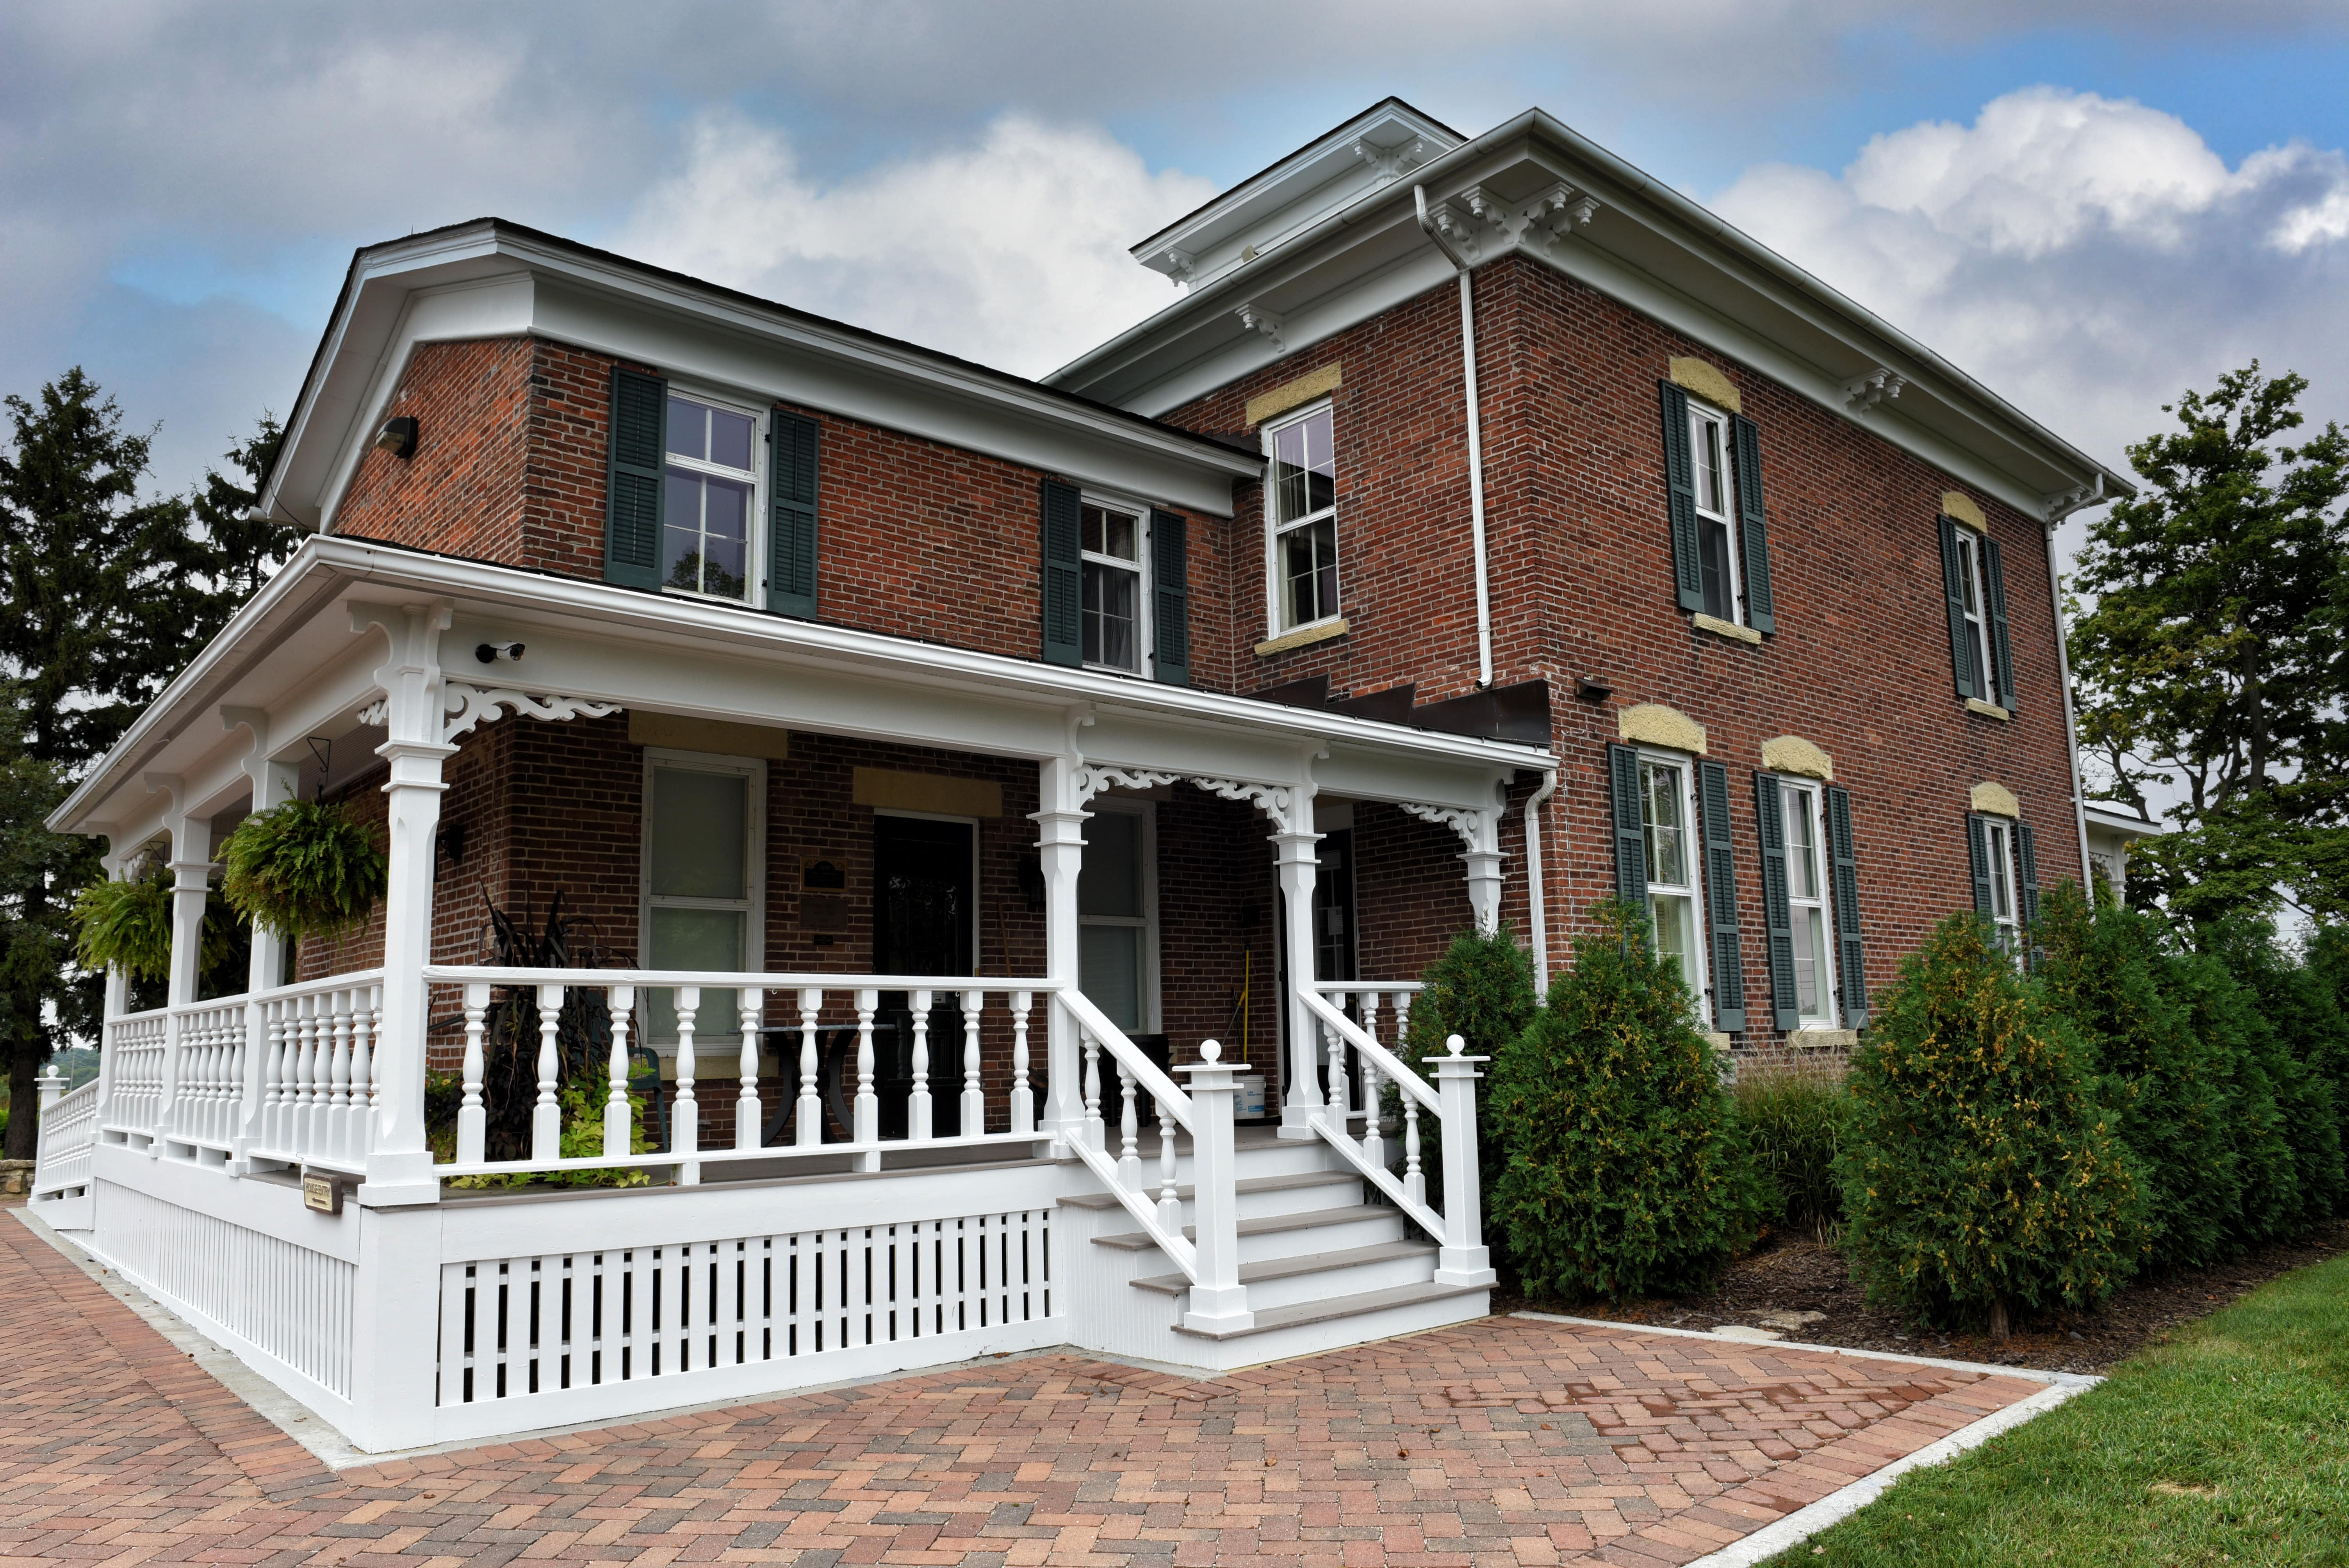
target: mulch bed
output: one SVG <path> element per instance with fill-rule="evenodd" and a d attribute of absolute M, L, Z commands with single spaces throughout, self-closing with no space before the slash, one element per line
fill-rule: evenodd
<path fill-rule="evenodd" d="M 2168 1275 L 2127 1285 L 2095 1313 L 2057 1312 L 2025 1317 L 2002 1346 L 1980 1335 L 1951 1335 L 1915 1327 L 1895 1310 L 1868 1306 L 1841 1253 L 1805 1235 L 1775 1236 L 1734 1264 L 1713 1293 L 1677 1298 L 1640 1298 L 1622 1305 L 1559 1303 L 1495 1295 L 1495 1310 L 1544 1309 L 1585 1317 L 1701 1330 L 1733 1325 L 1777 1328 L 1788 1341 L 2084 1373 L 2102 1372 L 2176 1327 L 2213 1312 L 2282 1274 L 2349 1252 L 2349 1219 L 2332 1222 L 2296 1241 L 2274 1243 L 2209 1269 Z M 1765 1323 L 1765 1317 L 1806 1313 L 1822 1315 L 1814 1321 Z"/>

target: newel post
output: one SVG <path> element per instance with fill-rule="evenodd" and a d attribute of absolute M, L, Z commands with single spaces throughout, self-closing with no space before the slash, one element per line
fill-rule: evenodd
<path fill-rule="evenodd" d="M 358 1202 L 373 1208 L 436 1202 L 440 1189 L 425 1140 L 423 1104 L 428 988 L 421 971 L 430 959 L 435 836 L 440 814 L 443 761 L 457 749 L 441 739 L 445 704 L 437 641 L 452 619 L 447 603 L 398 606 L 353 603 L 353 631 L 378 628 L 390 639 L 390 655 L 375 676 L 383 693 L 389 738 L 377 751 L 388 762 L 388 865 L 385 918 L 383 1009 L 373 1069 L 380 1096 Z"/>
<path fill-rule="evenodd" d="M 1441 1284 L 1477 1287 L 1494 1284 L 1497 1277 L 1481 1238 L 1481 1205 L 1475 1085 L 1479 1076 L 1475 1067 L 1489 1057 L 1464 1056 L 1464 1039 L 1455 1033 L 1445 1039 L 1448 1055 L 1433 1057 L 1441 1099 L 1444 1188 L 1444 1243 L 1440 1251 L 1434 1281 Z"/>
<path fill-rule="evenodd" d="M 1186 1076 L 1193 1109 L 1193 1172 L 1197 1276 L 1190 1291 L 1184 1326 L 1198 1331 L 1234 1331 L 1253 1326 L 1255 1317 L 1247 1306 L 1246 1287 L 1238 1280 L 1237 1179 L 1234 1115 L 1236 1066 L 1221 1060 L 1221 1044 L 1210 1038 L 1201 1045 L 1202 1060 L 1175 1069 Z M 1171 1137 L 1171 1121 L 1162 1121 L 1162 1137 Z"/>
<path fill-rule="evenodd" d="M 1077 776 L 1081 765 L 1074 756 L 1044 759 L 1040 768 L 1041 810 L 1032 815 L 1039 827 L 1039 847 L 1045 891 L 1046 976 L 1056 988 L 1047 1011 L 1048 1096 L 1042 1130 L 1052 1138 L 1055 1155 L 1065 1154 L 1069 1144 L 1080 1136 L 1084 1118 L 1080 1082 L 1079 1044 L 1074 1022 L 1058 1000 L 1061 993 L 1076 991 L 1080 986 L 1078 882 L 1081 872 L 1083 846 L 1082 825 L 1091 814 L 1083 810 Z"/>

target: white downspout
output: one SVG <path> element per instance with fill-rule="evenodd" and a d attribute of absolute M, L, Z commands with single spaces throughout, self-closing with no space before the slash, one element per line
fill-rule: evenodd
<path fill-rule="evenodd" d="M 1471 494 L 1471 518 L 1478 639 L 1479 688 L 1493 685 L 1492 641 L 1481 439 L 1481 427 L 1471 273 L 1469 266 L 1432 222 L 1423 185 L 1413 187 L 1419 224 L 1455 267 L 1458 276 L 1462 325 L 1464 386 L 1465 397 Z"/>
<path fill-rule="evenodd" d="M 2092 494 L 2073 506 L 2052 510 L 2044 531 L 2064 706 L 2077 838 L 2082 892 L 2093 898 L 2085 814 L 2085 782 L 2080 765 L 2068 653 L 2068 634 L 2062 601 L 2055 541 L 2056 525 L 2074 511 L 2105 501 L 2103 471 L 2096 472 Z"/>
<path fill-rule="evenodd" d="M 1540 812 L 1558 787 L 1560 773 L 1555 769 L 1546 774 L 1543 783 L 1529 798 L 1522 810 L 1528 870 L 1529 920 L 1532 954 L 1537 980 L 1537 1001 L 1546 998 L 1549 981 L 1543 855 L 1541 839 Z"/>

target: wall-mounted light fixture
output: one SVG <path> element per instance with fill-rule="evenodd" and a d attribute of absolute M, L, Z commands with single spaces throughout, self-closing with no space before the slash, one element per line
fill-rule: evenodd
<path fill-rule="evenodd" d="M 1602 676 L 1577 676 L 1576 695 L 1581 700 L 1602 704 L 1611 696 L 1613 688 Z"/>
<path fill-rule="evenodd" d="M 416 449 L 418 438 L 418 421 L 414 417 L 399 416 L 387 418 L 377 432 L 373 444 L 377 449 L 388 451 L 403 460 L 411 458 Z"/>
<path fill-rule="evenodd" d="M 480 663 L 493 664 L 501 657 L 518 663 L 523 656 L 525 646 L 521 641 L 504 644 L 480 644 L 475 650 L 475 656 Z"/>

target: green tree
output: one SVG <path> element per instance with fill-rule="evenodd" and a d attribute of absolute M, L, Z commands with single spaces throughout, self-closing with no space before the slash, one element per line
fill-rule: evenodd
<path fill-rule="evenodd" d="M 2146 1196 L 2147 1264 L 2156 1267 L 2204 1267 L 2231 1250 L 2240 1223 L 2242 1174 L 2232 1131 L 2235 1109 L 2226 1093 L 2238 1070 L 2222 1035 L 2206 1038 L 2195 1033 L 2189 1014 L 2163 991 L 2156 973 L 2158 931 L 2150 916 L 2116 905 L 2091 906 L 2075 883 L 2067 881 L 2046 896 L 2031 938 L 2044 953 L 2036 972 L 2048 1003 L 2074 1026 L 2092 1070 L 2100 1074 L 2114 1127 Z"/>
<path fill-rule="evenodd" d="M 212 469 L 188 497 L 192 521 L 212 555 L 207 573 L 213 593 L 204 618 L 215 630 L 263 585 L 298 544 L 299 531 L 293 524 L 254 515 L 259 491 L 282 447 L 285 433 L 274 418 L 264 416 L 254 435 L 224 454 L 224 460 L 243 476 L 240 480 Z"/>
<path fill-rule="evenodd" d="M 2127 449 L 2146 489 L 2090 524 L 2073 583 L 2095 606 L 2075 619 L 2069 641 L 2084 749 L 2102 767 L 2095 795 L 2150 815 L 2148 790 L 2178 799 L 2170 811 L 2181 830 L 2132 851 L 2130 896 L 2191 920 L 2273 905 L 2278 892 L 2320 914 L 2349 913 L 2349 792 L 2342 781 L 2349 736 L 2341 710 L 2349 691 L 2349 651 L 2343 640 L 2349 593 L 2349 528 L 2338 505 L 2349 489 L 2349 439 L 2333 422 L 2292 443 L 2306 420 L 2296 405 L 2308 382 L 2293 373 L 2267 378 L 2257 363 L 2223 377 L 2209 395 L 2189 390 L 2166 408 L 2179 425 Z"/>
<path fill-rule="evenodd" d="M 1488 1080 L 1489 1126 L 1503 1160 L 1487 1207 L 1527 1292 L 1571 1298 L 1703 1289 L 1755 1234 L 1766 1206 L 1764 1184 L 1754 1170 L 1722 1080 L 1723 1063 L 1700 1029 L 1675 963 L 1657 955 L 1645 912 L 1610 903 L 1593 911 L 1600 929 L 1577 941 L 1575 967 L 1554 981 L 1546 1005 L 1498 1057 Z"/>
<path fill-rule="evenodd" d="M 2186 1026 L 2213 1060 L 2226 1065 L 2223 1130 L 2231 1143 L 2238 1191 L 2229 1241 L 2236 1250 L 2292 1233 L 2307 1222 L 2295 1149 L 2287 1132 L 2287 1107 L 2296 1107 L 2305 1096 L 2299 1066 L 2251 994 L 2212 952 L 2171 949 L 2156 956 L 2156 976 L 2165 995 L 2184 1013 Z"/>
<path fill-rule="evenodd" d="M 2144 1200 L 2073 1027 L 2015 968 L 1980 917 L 1966 913 L 1945 919 L 1900 965 L 1895 984 L 1881 999 L 1848 1078 L 1857 1106 L 1842 1169 L 1848 1249 L 1871 1300 L 1897 1305 L 1930 1324 L 1983 1324 L 2002 1337 L 2017 1310 L 2058 1305 L 2094 1307 L 2137 1267 Z"/>

